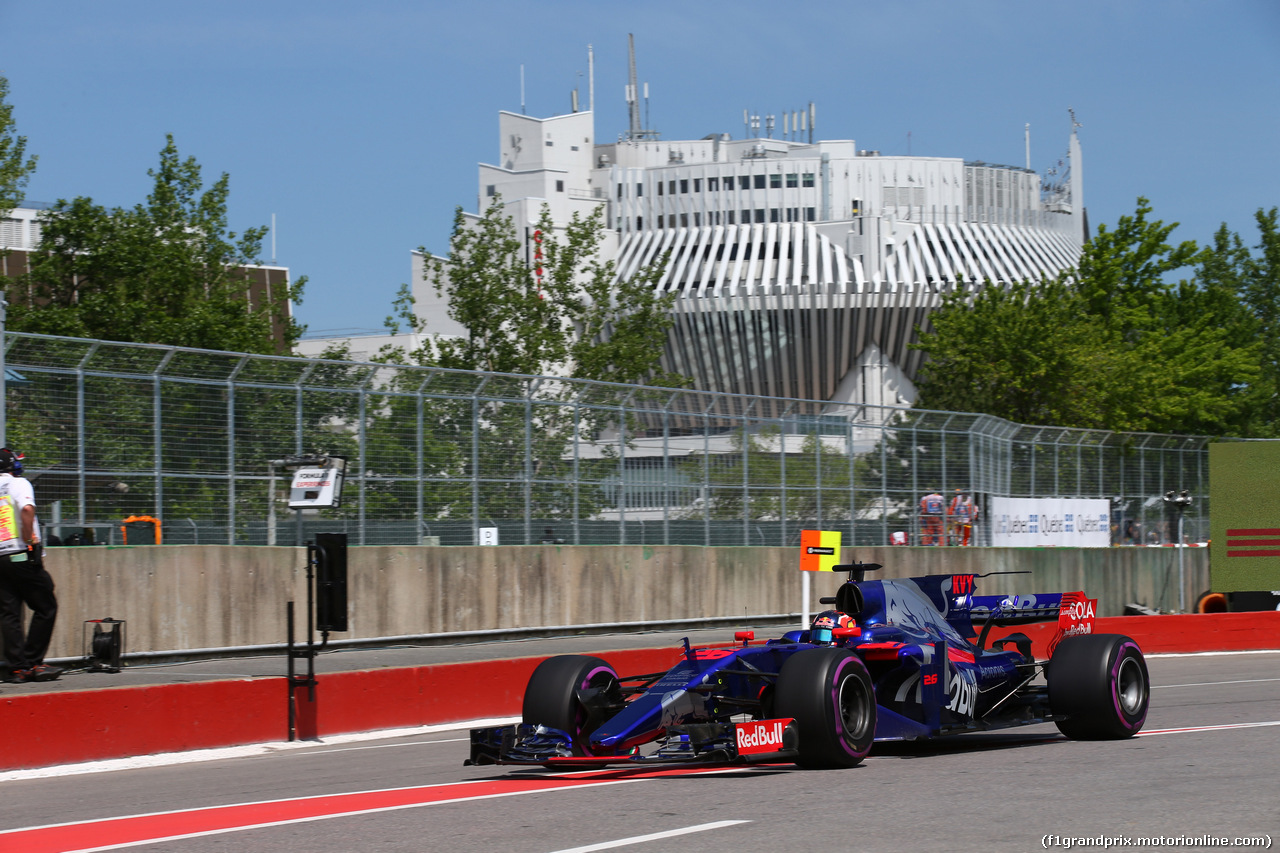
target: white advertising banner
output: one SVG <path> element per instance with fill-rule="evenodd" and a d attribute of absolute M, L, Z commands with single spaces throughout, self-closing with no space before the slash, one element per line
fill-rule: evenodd
<path fill-rule="evenodd" d="M 998 547 L 1109 547 L 1111 543 L 1109 520 L 1110 516 L 1110 502 L 1106 499 L 1034 499 L 990 497 L 992 545 Z"/>

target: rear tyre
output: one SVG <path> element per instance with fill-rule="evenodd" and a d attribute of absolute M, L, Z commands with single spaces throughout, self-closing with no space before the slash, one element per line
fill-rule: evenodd
<path fill-rule="evenodd" d="M 1146 719 L 1150 695 L 1148 670 L 1142 652 L 1132 639 L 1122 635 L 1098 634 L 1066 638 L 1058 644 L 1048 665 L 1047 674 L 1050 708 L 1062 733 L 1074 739 L 1117 739 L 1131 737 L 1140 731 Z"/>
<path fill-rule="evenodd" d="M 873 685 L 865 665 L 857 655 L 847 649 L 831 648 L 801 651 L 790 657 L 781 667 L 774 695 L 774 709 L 777 716 L 794 718 L 799 736 L 799 755 L 795 763 L 806 768 L 852 767 L 860 763 L 870 750 L 874 738 L 876 723 L 876 703 Z"/>
<path fill-rule="evenodd" d="M 584 704 L 583 699 L 593 696 L 587 691 L 597 691 L 612 700 L 622 698 L 617 673 L 608 663 L 594 656 L 563 655 L 546 659 L 536 667 L 529 680 L 523 700 L 522 719 L 524 723 L 546 726 L 564 731 L 572 737 L 574 756 L 591 756 L 586 736 L 603 722 L 599 714 L 592 712 L 592 703 Z"/>

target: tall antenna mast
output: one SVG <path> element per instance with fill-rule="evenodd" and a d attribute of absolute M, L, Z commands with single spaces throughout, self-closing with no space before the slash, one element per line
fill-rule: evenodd
<path fill-rule="evenodd" d="M 526 114 L 525 101 L 525 87 L 524 64 L 520 64 L 520 91 L 521 113 L 522 115 Z"/>
<path fill-rule="evenodd" d="M 589 91 L 588 110 L 594 112 L 594 59 L 592 45 L 588 44 L 588 77 Z"/>
<path fill-rule="evenodd" d="M 629 137 L 633 140 L 639 138 L 641 131 L 641 126 L 638 96 L 638 88 L 633 34 L 629 34 L 629 78 L 628 97 L 630 125 L 629 130 Z"/>
<path fill-rule="evenodd" d="M 1024 129 L 1025 135 L 1025 150 L 1026 168 L 1029 172 L 1031 169 L 1030 136 L 1030 126 L 1027 122 Z"/>

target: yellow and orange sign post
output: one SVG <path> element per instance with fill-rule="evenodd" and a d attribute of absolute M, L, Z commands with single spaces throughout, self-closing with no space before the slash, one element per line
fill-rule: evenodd
<path fill-rule="evenodd" d="M 837 531 L 801 530 L 801 551 L 799 568 L 802 574 L 802 629 L 808 627 L 810 616 L 810 572 L 831 572 L 840 563 L 841 533 Z"/>

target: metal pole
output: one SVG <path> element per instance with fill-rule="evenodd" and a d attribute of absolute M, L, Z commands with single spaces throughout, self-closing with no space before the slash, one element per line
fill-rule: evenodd
<path fill-rule="evenodd" d="M 273 460 L 269 465 L 269 483 L 267 513 L 267 526 L 266 537 L 268 546 L 276 546 L 276 511 L 275 507 L 276 493 L 276 465 Z"/>
<path fill-rule="evenodd" d="M 1186 613 L 1185 600 L 1185 579 L 1184 562 L 1185 548 L 1183 532 L 1183 522 L 1185 507 L 1179 505 L 1177 530 L 1178 542 L 1177 541 L 1178 554 L 1179 576 L 1179 613 Z"/>

